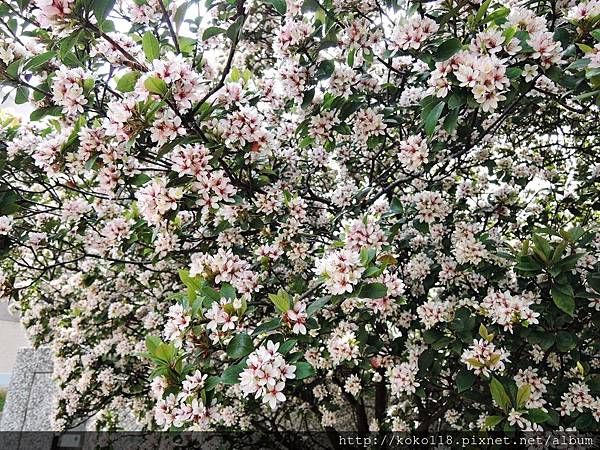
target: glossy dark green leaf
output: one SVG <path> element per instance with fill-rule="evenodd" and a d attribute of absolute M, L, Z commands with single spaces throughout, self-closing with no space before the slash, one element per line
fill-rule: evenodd
<path fill-rule="evenodd" d="M 445 41 L 439 45 L 433 54 L 434 61 L 444 61 L 450 58 L 459 51 L 460 51 L 462 47 L 462 42 L 456 38 L 452 38 Z"/>
<path fill-rule="evenodd" d="M 295 375 L 296 375 L 295 380 L 301 380 L 315 375 L 316 372 L 312 365 L 307 362 L 300 361 L 295 364 L 296 368 Z"/>
<path fill-rule="evenodd" d="M 477 378 L 477 376 L 471 371 L 467 369 L 461 369 L 458 373 L 456 377 L 456 381 L 457 389 L 459 393 L 463 392 L 471 388 Z"/>
<path fill-rule="evenodd" d="M 314 301 L 310 304 L 308 306 L 306 312 L 309 317 L 313 316 L 313 315 L 319 311 L 330 301 L 331 301 L 331 296 L 324 296 Z"/>
<path fill-rule="evenodd" d="M 433 107 L 433 109 L 429 113 L 425 119 L 424 124 L 424 128 L 427 135 L 430 136 L 432 135 L 438 123 L 440 117 L 445 105 L 442 101 Z"/>
<path fill-rule="evenodd" d="M 23 70 L 34 71 L 41 67 L 49 61 L 56 56 L 56 52 L 50 51 L 33 57 L 28 60 L 24 65 Z"/>
<path fill-rule="evenodd" d="M 226 369 L 224 371 L 220 378 L 221 382 L 226 385 L 231 385 L 238 384 L 240 381 L 239 377 L 240 375 L 246 367 L 246 362 L 244 361 L 238 364 L 230 366 Z"/>
<path fill-rule="evenodd" d="M 572 293 L 572 287 L 571 289 L 571 293 L 566 292 L 558 287 L 553 287 L 551 290 L 551 295 L 555 305 L 560 309 L 572 317 L 574 315 L 575 307 L 575 303 L 574 296 Z"/>
<path fill-rule="evenodd" d="M 283 0 L 266 0 L 265 2 L 273 6 L 278 13 L 284 16 L 287 10 L 287 5 L 285 1 Z"/>
<path fill-rule="evenodd" d="M 252 339 L 249 335 L 244 333 L 236 334 L 233 339 L 229 343 L 227 347 L 227 354 L 232 358 L 238 358 L 243 357 L 247 355 L 253 351 L 253 344 Z"/>
<path fill-rule="evenodd" d="M 362 286 L 357 293 L 357 297 L 361 298 L 365 298 L 376 299 L 385 297 L 387 293 L 387 288 L 384 284 L 380 283 L 370 283 Z"/>

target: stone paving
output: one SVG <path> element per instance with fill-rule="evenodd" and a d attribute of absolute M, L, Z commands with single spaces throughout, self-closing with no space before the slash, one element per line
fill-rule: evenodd
<path fill-rule="evenodd" d="M 56 389 L 51 377 L 53 368 L 52 356 L 50 348 L 23 348 L 18 351 L 16 363 L 10 381 L 5 406 L 0 423 L 0 431 L 51 431 L 50 417 L 52 409 L 52 402 Z"/>

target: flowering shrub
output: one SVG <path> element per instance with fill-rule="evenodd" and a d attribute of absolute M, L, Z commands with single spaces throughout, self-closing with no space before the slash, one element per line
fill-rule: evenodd
<path fill-rule="evenodd" d="M 118 428 L 132 411 L 140 426 L 152 429 L 253 429 L 278 431 L 292 429 L 424 431 L 444 429 L 598 430 L 600 421 L 598 176 L 598 110 L 600 79 L 600 4 L 596 1 L 429 2 L 325 0 L 188 1 L 148 0 L 19 0 L 0 3 L 0 83 L 17 104 L 32 104 L 30 120 L 3 119 L 0 214 L 2 296 L 19 312 L 34 344 L 53 345 L 59 389 L 55 425 L 62 429 L 94 415 L 99 428 Z"/>

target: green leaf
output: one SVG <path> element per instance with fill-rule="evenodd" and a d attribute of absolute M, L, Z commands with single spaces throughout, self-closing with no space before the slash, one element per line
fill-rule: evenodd
<path fill-rule="evenodd" d="M 437 341 L 438 340 L 443 337 L 442 333 L 438 331 L 433 329 L 428 329 L 430 330 L 425 330 L 423 333 L 423 338 L 425 343 L 430 345 Z"/>
<path fill-rule="evenodd" d="M 61 60 L 63 63 L 69 67 L 83 67 L 83 64 L 72 51 L 70 51 L 65 53 L 65 54 L 61 56 Z M 93 79 L 89 78 L 90 81 L 93 85 Z"/>
<path fill-rule="evenodd" d="M 492 430 L 493 429 L 500 423 L 504 420 L 504 416 L 490 416 L 486 418 L 484 425 L 484 429 Z"/>
<path fill-rule="evenodd" d="M 252 339 L 249 335 L 244 333 L 240 333 L 235 336 L 229 343 L 227 347 L 227 354 L 232 358 L 238 358 L 246 356 L 251 353 L 254 349 Z"/>
<path fill-rule="evenodd" d="M 200 290 L 200 291 L 205 298 L 206 296 L 207 303 L 211 303 L 215 301 L 219 301 L 221 297 L 219 292 L 209 286 L 205 285 L 201 285 Z"/>
<path fill-rule="evenodd" d="M 7 25 L 8 27 L 11 31 L 16 32 L 17 30 L 18 24 L 17 20 L 13 17 L 9 19 L 8 18 Z"/>
<path fill-rule="evenodd" d="M 554 302 L 557 307 L 572 317 L 574 315 L 575 307 L 574 295 L 572 294 L 570 295 L 562 290 L 556 286 L 551 288 L 551 295 Z"/>
<path fill-rule="evenodd" d="M 558 262 L 568 245 L 568 242 L 563 240 L 562 242 L 558 244 L 554 251 L 552 255 L 551 261 L 554 263 Z"/>
<path fill-rule="evenodd" d="M 234 23 L 230 25 L 226 32 L 227 37 L 234 42 L 237 38 L 244 20 L 244 16 L 240 16 Z"/>
<path fill-rule="evenodd" d="M 86 161 L 85 166 L 84 166 L 86 170 L 91 170 L 94 166 L 98 158 L 98 155 L 93 155 Z"/>
<path fill-rule="evenodd" d="M 553 250 L 548 241 L 542 237 L 536 234 L 533 234 L 532 239 L 534 246 L 534 250 L 539 257 L 546 263 L 550 260 Z"/>
<path fill-rule="evenodd" d="M 155 336 L 147 336 L 145 340 L 146 347 L 149 353 L 153 355 L 155 354 L 156 350 L 158 347 L 162 342 L 162 341 L 159 337 Z"/>
<path fill-rule="evenodd" d="M 424 122 L 425 131 L 428 136 L 432 135 L 438 123 L 440 117 L 445 105 L 443 102 L 440 102 L 429 112 Z"/>
<path fill-rule="evenodd" d="M 530 409 L 527 412 L 528 419 L 535 423 L 542 423 L 547 421 L 551 419 L 551 416 L 547 413 L 543 411 L 540 409 Z"/>
<path fill-rule="evenodd" d="M 555 342 L 555 337 L 551 333 L 540 331 L 541 332 L 532 331 L 526 339 L 533 344 L 539 345 L 545 351 L 549 350 L 553 346 Z"/>
<path fill-rule="evenodd" d="M 173 21 L 174 23 L 176 32 L 178 33 L 181 26 L 185 18 L 186 13 L 189 6 L 188 2 L 183 2 L 177 9 L 175 13 Z"/>
<path fill-rule="evenodd" d="M 572 63 L 568 66 L 567 66 L 566 70 L 574 70 L 581 69 L 588 66 L 591 61 L 589 58 L 583 58 L 578 60 L 577 60 Z"/>
<path fill-rule="evenodd" d="M 116 88 L 121 92 L 130 92 L 134 90 L 136 83 L 140 76 L 140 72 L 136 71 L 132 71 L 125 74 L 118 80 Z"/>
<path fill-rule="evenodd" d="M 459 113 L 459 109 L 452 109 L 446 117 L 443 124 L 444 129 L 451 135 L 456 128 L 458 120 Z"/>
<path fill-rule="evenodd" d="M 424 371 L 426 371 L 433 363 L 436 353 L 435 351 L 431 350 L 425 350 L 419 357 L 418 362 L 418 366 L 419 370 Z"/>
<path fill-rule="evenodd" d="M 589 272 L 587 276 L 587 281 L 590 286 L 595 292 L 600 293 L 600 273 Z"/>
<path fill-rule="evenodd" d="M 28 102 L 29 96 L 29 89 L 26 87 L 22 86 L 18 86 L 16 92 L 15 96 L 15 100 L 14 100 L 16 104 L 23 104 Z"/>
<path fill-rule="evenodd" d="M 450 58 L 459 51 L 460 51 L 462 47 L 462 42 L 456 38 L 452 38 L 447 40 L 440 44 L 433 54 L 434 61 L 444 61 Z"/>
<path fill-rule="evenodd" d="M 331 296 L 325 296 L 316 300 L 309 305 L 308 306 L 306 310 L 307 316 L 310 317 L 312 316 L 319 311 L 331 300 Z"/>
<path fill-rule="evenodd" d="M 57 106 L 55 107 L 44 107 L 34 110 L 30 115 L 30 121 L 38 121 L 47 115 L 58 116 L 62 115 L 62 108 Z"/>
<path fill-rule="evenodd" d="M 556 336 L 556 347 L 559 352 L 568 352 L 572 350 L 577 346 L 577 342 L 573 335 L 566 331 L 559 331 Z"/>
<path fill-rule="evenodd" d="M 273 319 L 263 323 L 256 327 L 253 333 L 251 334 L 254 336 L 258 335 L 261 333 L 271 331 L 277 329 L 281 324 L 281 319 L 279 318 L 275 318 Z"/>
<path fill-rule="evenodd" d="M 361 249 L 360 254 L 360 259 L 361 265 L 366 267 L 375 257 L 376 255 L 376 249 L 371 247 L 365 247 Z"/>
<path fill-rule="evenodd" d="M 312 365 L 307 362 L 300 361 L 295 364 L 296 368 L 295 374 L 296 376 L 296 380 L 304 379 L 315 375 L 316 372 Z"/>
<path fill-rule="evenodd" d="M 167 93 L 168 88 L 166 83 L 162 80 L 154 76 L 152 76 L 144 81 L 144 86 L 149 92 L 163 96 Z"/>
<path fill-rule="evenodd" d="M 22 59 L 18 59 L 10 64 L 5 70 L 8 75 L 14 78 L 18 78 L 21 66 L 23 62 L 23 60 Z"/>
<path fill-rule="evenodd" d="M 202 40 L 204 41 L 209 39 L 213 37 L 226 32 L 226 30 L 222 28 L 218 27 L 208 27 L 210 28 L 205 29 L 202 36 Z"/>
<path fill-rule="evenodd" d="M 456 382 L 457 388 L 459 393 L 463 392 L 471 388 L 477 378 L 475 374 L 471 371 L 467 369 L 461 369 L 458 373 L 456 377 Z"/>
<path fill-rule="evenodd" d="M 246 360 L 238 364 L 230 366 L 225 370 L 220 378 L 221 382 L 226 385 L 232 385 L 240 383 L 239 377 L 241 373 L 246 367 Z"/>
<path fill-rule="evenodd" d="M 241 74 L 240 70 L 236 67 L 233 67 L 230 72 L 230 78 L 232 82 L 238 82 L 241 78 Z"/>
<path fill-rule="evenodd" d="M 161 360 L 170 364 L 173 362 L 177 354 L 177 350 L 173 344 L 169 344 L 162 342 L 158 344 L 155 350 L 154 355 Z"/>
<path fill-rule="evenodd" d="M 349 53 L 347 58 L 347 62 L 348 66 L 353 67 L 354 65 L 356 49 L 353 48 Z"/>
<path fill-rule="evenodd" d="M 284 16 L 287 10 L 287 5 L 285 1 L 283 0 L 266 0 L 266 4 L 267 3 L 273 6 L 278 13 Z"/>
<path fill-rule="evenodd" d="M 282 354 L 283 355 L 285 355 L 290 352 L 297 342 L 297 339 L 289 339 L 281 344 L 278 350 L 278 352 Z"/>
<path fill-rule="evenodd" d="M 142 44 L 143 50 L 147 60 L 151 62 L 155 59 L 158 59 L 160 56 L 160 45 L 158 40 L 152 32 L 149 31 L 144 33 L 142 37 Z"/>
<path fill-rule="evenodd" d="M 33 71 L 38 68 L 42 66 L 56 56 L 56 52 L 51 51 L 35 56 L 27 61 L 29 62 L 24 65 L 23 70 Z"/>
<path fill-rule="evenodd" d="M 457 92 L 452 94 L 448 101 L 448 107 L 451 109 L 456 109 L 465 104 L 466 102 L 466 96 L 461 92 Z"/>
<path fill-rule="evenodd" d="M 269 298 L 275 306 L 277 310 L 283 313 L 287 312 L 290 308 L 289 296 L 284 290 L 279 290 L 278 294 L 269 294 Z"/>
<path fill-rule="evenodd" d="M 80 30 L 71 34 L 67 37 L 61 41 L 60 48 L 60 56 L 63 60 L 66 56 L 73 48 L 79 40 L 80 36 L 83 34 L 84 30 L 80 28 Z"/>
<path fill-rule="evenodd" d="M 304 92 L 301 108 L 304 109 L 308 108 L 314 98 L 315 94 L 315 89 L 314 87 Z"/>
<path fill-rule="evenodd" d="M 531 387 L 529 384 L 525 384 L 518 388 L 517 396 L 516 397 L 517 405 L 517 409 L 521 409 L 527 402 L 530 399 L 531 395 Z"/>
<path fill-rule="evenodd" d="M 577 419 L 574 424 L 574 428 L 578 430 L 584 430 L 590 428 L 595 422 L 595 421 L 592 415 L 588 413 L 585 413 L 580 415 Z"/>
<path fill-rule="evenodd" d="M 494 338 L 494 334 L 492 333 L 490 334 L 487 329 L 483 323 L 481 323 L 478 330 L 480 336 L 484 338 L 487 342 L 492 342 Z"/>
<path fill-rule="evenodd" d="M 220 293 L 222 297 L 231 300 L 235 299 L 236 295 L 235 289 L 228 283 L 223 283 L 220 289 Z"/>
<path fill-rule="evenodd" d="M 508 78 L 512 80 L 515 79 L 519 78 L 522 74 L 523 70 L 517 67 L 511 67 L 506 70 L 506 74 Z"/>
<path fill-rule="evenodd" d="M 446 336 L 445 336 L 434 342 L 431 346 L 434 350 L 440 350 L 447 347 L 453 340 L 453 338 Z"/>
<path fill-rule="evenodd" d="M 198 275 L 194 277 L 190 277 L 188 270 L 184 269 L 180 269 L 178 272 L 179 277 L 186 287 L 194 289 L 196 291 L 200 289 L 201 285 L 201 280 Z"/>
<path fill-rule="evenodd" d="M 500 7 L 502 8 L 497 9 L 488 15 L 483 22 L 485 23 L 494 21 L 497 25 L 500 25 L 502 20 L 503 19 L 510 13 L 510 9 L 509 9 L 505 7 Z"/>
<path fill-rule="evenodd" d="M 482 19 L 486 13 L 489 6 L 491 2 L 491 0 L 487 0 L 483 3 L 482 3 L 476 14 L 474 22 L 475 24 L 479 24 L 479 23 Z"/>
<path fill-rule="evenodd" d="M 95 0 L 92 2 L 93 6 L 93 12 L 99 24 L 103 22 L 109 14 L 113 8 L 116 0 Z"/>
<path fill-rule="evenodd" d="M 357 298 L 365 298 L 376 299 L 385 297 L 387 293 L 387 288 L 384 284 L 380 283 L 370 283 L 362 285 L 357 294 Z"/>
<path fill-rule="evenodd" d="M 218 384 L 221 383 L 221 377 L 215 376 L 209 376 L 206 380 L 204 384 L 204 388 L 206 391 L 210 391 L 215 389 Z"/>
<path fill-rule="evenodd" d="M 23 11 L 27 8 L 31 1 L 32 0 L 17 0 L 17 5 L 18 5 L 20 10 Z"/>
<path fill-rule="evenodd" d="M 132 178 L 131 183 L 134 186 L 142 186 L 152 179 L 147 175 L 144 173 L 139 173 L 134 177 Z"/>
<path fill-rule="evenodd" d="M 581 238 L 585 233 L 584 229 L 580 227 L 574 227 L 569 230 L 562 233 L 570 242 L 575 242 Z"/>
<path fill-rule="evenodd" d="M 511 403 L 510 399 L 505 390 L 504 387 L 500 381 L 493 377 L 492 378 L 490 384 L 490 389 L 491 395 L 493 399 L 500 408 L 507 412 L 511 407 Z"/>
<path fill-rule="evenodd" d="M 335 64 L 333 60 L 325 60 L 320 63 L 320 64 L 316 72 L 316 78 L 320 80 L 326 79 L 330 77 L 333 73 L 335 69 Z"/>

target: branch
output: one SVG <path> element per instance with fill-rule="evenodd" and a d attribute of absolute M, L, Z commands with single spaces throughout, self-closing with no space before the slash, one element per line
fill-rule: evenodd
<path fill-rule="evenodd" d="M 84 26 L 88 27 L 98 34 L 117 49 L 117 50 L 133 63 L 134 68 L 145 71 L 148 71 L 148 67 L 144 64 L 139 62 L 130 52 L 125 49 L 104 32 L 95 25 L 88 21 L 86 21 Z"/>
<path fill-rule="evenodd" d="M 167 24 L 170 33 L 176 49 L 177 53 L 181 53 L 181 51 L 178 40 L 177 36 L 174 29 L 167 10 L 162 0 L 158 0 L 158 2 L 162 10 L 164 19 Z"/>
<path fill-rule="evenodd" d="M 232 66 L 233 60 L 236 50 L 237 45 L 240 37 L 242 28 L 246 17 L 244 14 L 241 14 L 242 22 L 238 31 L 232 43 L 226 64 L 223 70 L 221 77 L 219 81 L 196 105 L 188 115 L 192 118 L 196 114 L 204 102 L 206 101 L 214 94 L 224 86 L 224 82 L 230 71 Z"/>

